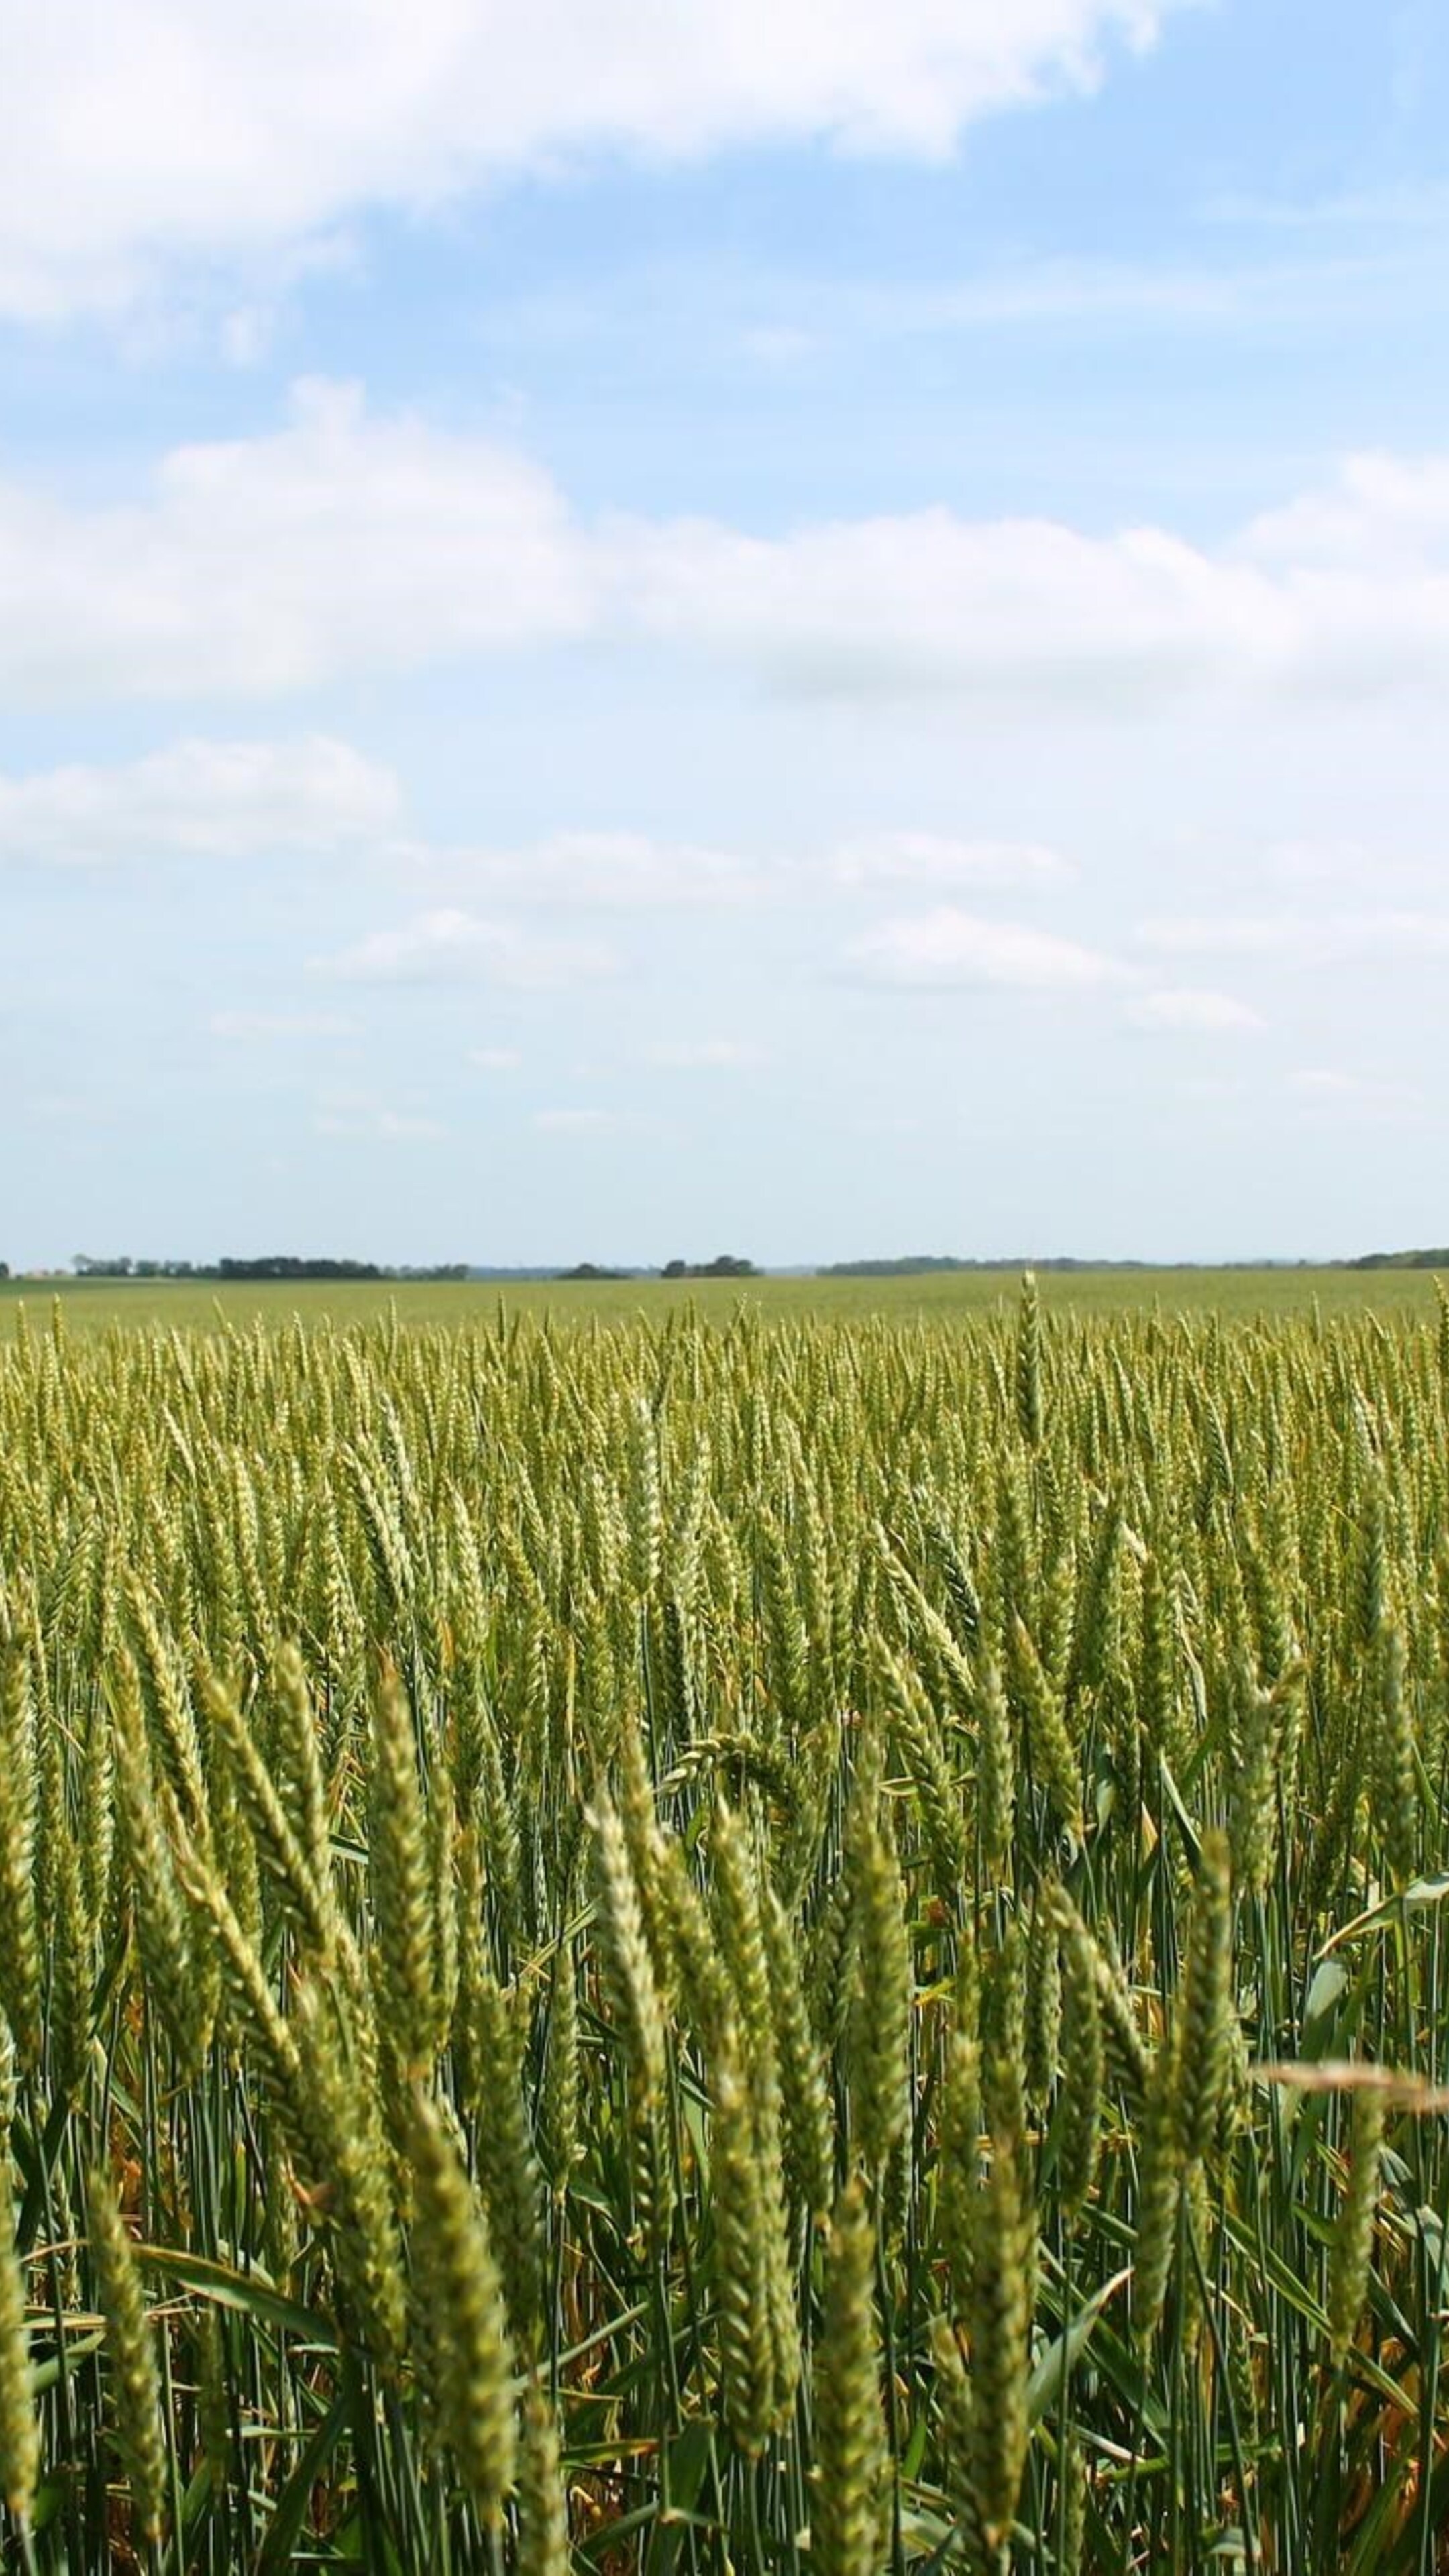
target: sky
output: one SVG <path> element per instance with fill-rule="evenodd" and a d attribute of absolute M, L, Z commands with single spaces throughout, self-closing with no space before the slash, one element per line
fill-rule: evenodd
<path fill-rule="evenodd" d="M 913 1252 L 1201 1259 L 1332 1256 L 1449 1237 L 1449 13 L 1433 0 L 552 0 L 0 0 L 0 1256 L 19 1266 L 286 1251 L 423 1263 L 659 1262 L 731 1251 L 779 1265 Z"/>

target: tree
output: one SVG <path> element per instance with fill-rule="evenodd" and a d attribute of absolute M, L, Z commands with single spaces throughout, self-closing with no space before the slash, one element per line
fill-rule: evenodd
<path fill-rule="evenodd" d="M 741 1257 L 722 1254 L 707 1263 L 672 1260 L 666 1264 L 661 1275 L 665 1280 L 731 1278 L 747 1278 L 758 1276 L 756 1266 L 749 1260 Z"/>

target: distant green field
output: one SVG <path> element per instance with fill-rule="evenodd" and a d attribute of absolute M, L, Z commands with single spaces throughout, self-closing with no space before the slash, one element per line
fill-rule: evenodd
<path fill-rule="evenodd" d="M 386 1313 L 391 1302 L 410 1325 L 443 1326 L 494 1314 L 501 1300 L 509 1310 L 616 1321 L 692 1303 L 705 1317 L 726 1318 L 743 1299 L 775 1318 L 925 1317 L 945 1323 L 1011 1304 L 1017 1293 L 1016 1273 L 994 1270 L 886 1278 L 765 1278 L 746 1284 L 649 1280 L 589 1283 L 317 1283 L 215 1287 L 188 1283 L 0 1282 L 0 1330 L 23 1303 L 31 1320 L 46 1317 L 58 1297 L 68 1328 L 85 1332 L 120 1324 L 205 1329 L 223 1319 L 232 1325 L 330 1319 L 343 1325 Z M 1357 1271 L 1319 1268 L 1222 1270 L 1183 1267 L 1142 1271 L 1089 1270 L 1043 1274 L 1039 1285 L 1046 1307 L 1085 1314 L 1147 1311 L 1279 1315 L 1305 1312 L 1318 1303 L 1324 1312 L 1424 1313 L 1433 1303 L 1432 1274 L 1422 1271 Z"/>

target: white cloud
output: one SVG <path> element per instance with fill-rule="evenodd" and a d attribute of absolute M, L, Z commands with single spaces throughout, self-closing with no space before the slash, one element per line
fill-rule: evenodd
<path fill-rule="evenodd" d="M 311 855 L 381 838 L 397 829 L 402 795 L 394 775 L 339 740 L 313 735 L 295 742 L 232 742 L 187 740 L 127 764 L 70 766 L 23 777 L 0 776 L 0 859 L 87 864 L 173 855 L 232 861 L 263 853 Z"/>
<path fill-rule="evenodd" d="M 888 10 L 874 0 L 732 0 L 731 7 L 661 7 L 636 0 L 414 0 L 404 13 L 393 0 L 249 0 L 129 0 L 125 9 L 97 9 L 84 0 L 0 0 L 0 56 L 6 67 L 6 151 L 0 162 L 0 309 L 24 319 L 124 306 L 160 276 L 276 259 L 374 204 L 424 212 L 489 178 L 615 152 L 676 156 L 758 141 L 823 138 L 843 149 L 944 157 L 972 118 L 1098 78 L 1111 40 L 1148 44 L 1173 0 L 901 0 Z"/>
<path fill-rule="evenodd" d="M 356 1023 L 342 1016 L 318 1013 L 229 1010 L 213 1013 L 206 1023 L 209 1035 L 229 1041 L 265 1043 L 279 1039 L 339 1039 L 356 1033 Z"/>
<path fill-rule="evenodd" d="M 878 834 L 841 844 L 828 861 L 828 872 L 841 886 L 870 888 L 887 885 L 988 890 L 1024 888 L 1061 882 L 1076 872 L 1057 851 L 1040 844 L 990 840 L 968 840 L 927 832 L 904 830 Z"/>
<path fill-rule="evenodd" d="M 411 853 L 423 866 L 443 871 L 460 890 L 508 904 L 561 904 L 606 910 L 748 903 L 778 894 L 891 887 L 985 892 L 1046 886 L 1066 881 L 1075 871 L 1055 851 L 1031 842 L 971 841 L 915 830 L 887 832 L 846 842 L 827 852 L 778 852 L 768 859 L 697 843 L 659 839 L 637 832 L 572 830 L 512 849 L 415 845 Z"/>
<path fill-rule="evenodd" d="M 837 522 L 763 540 L 706 521 L 615 528 L 611 587 L 622 623 L 751 663 L 788 688 L 830 694 L 966 691 L 988 697 L 1162 692 L 1225 679 L 1261 679 L 1292 673 L 1311 642 L 1284 585 L 1253 565 L 1211 557 L 1168 531 L 1139 527 L 1102 539 L 1054 522 L 1013 519 L 974 522 L 939 508 L 867 521 Z"/>
<path fill-rule="evenodd" d="M 339 853 L 388 859 L 400 875 L 421 870 L 446 879 L 469 898 L 514 906 L 544 905 L 606 910 L 740 902 L 758 896 L 764 883 L 759 865 L 729 851 L 627 831 L 563 831 L 511 849 L 427 844 L 405 834 L 404 794 L 396 774 L 340 740 L 314 735 L 295 741 L 184 740 L 130 763 L 64 767 L 17 778 L 0 773 L 0 858 L 78 864 L 175 856 L 239 860 L 266 854 L 309 857 Z"/>
<path fill-rule="evenodd" d="M 416 853 L 427 865 L 442 864 L 470 891 L 495 902 L 556 904 L 605 909 L 742 901 L 760 893 L 762 880 L 758 869 L 735 854 L 692 843 L 661 841 L 633 831 L 561 831 L 532 845 L 507 850 L 422 848 Z"/>
<path fill-rule="evenodd" d="M 314 1133 L 327 1137 L 401 1143 L 437 1140 L 447 1132 L 443 1124 L 431 1115 L 409 1110 L 399 1110 L 359 1095 L 335 1094 L 322 1099 L 313 1118 Z"/>
<path fill-rule="evenodd" d="M 416 901 L 423 888 L 431 899 L 397 925 L 377 930 L 314 966 L 339 981 L 384 983 L 480 976 L 504 984 L 557 984 L 613 971 L 612 952 L 586 932 L 589 914 L 787 902 L 819 906 L 835 897 L 884 888 L 1026 890 L 1055 885 L 1073 873 L 1054 851 L 1029 842 L 971 841 L 911 830 L 881 833 L 824 851 L 778 850 L 766 859 L 725 847 L 622 830 L 565 830 L 507 848 L 422 841 L 411 831 L 398 775 L 338 739 L 316 735 L 290 741 L 186 739 L 129 763 L 79 765 L 0 780 L 0 863 L 140 866 L 168 859 L 234 865 L 259 859 L 366 862 Z M 350 1023 L 325 1015 L 237 1009 L 217 1011 L 209 1022 L 212 1034 L 238 1040 L 345 1034 Z M 760 1060 L 756 1051 L 729 1039 L 706 1039 L 655 1048 L 650 1060 L 672 1069 L 737 1067 Z M 543 935 L 528 917 L 543 910 L 562 926 L 562 936 Z M 497 1070 L 497 1051 L 480 1049 L 474 1063 Z"/>
<path fill-rule="evenodd" d="M 1240 536 L 1213 550 L 1149 524 L 1098 535 L 1039 518 L 970 521 L 947 509 L 806 527 L 766 540 L 706 521 L 616 525 L 599 543 L 612 546 L 611 594 L 621 623 L 744 660 L 795 689 L 846 692 L 943 690 L 1099 708 L 1197 690 L 1303 693 L 1360 696 L 1410 682 L 1441 684 L 1449 674 L 1449 459 L 1348 458 L 1323 487 L 1252 521 Z"/>
<path fill-rule="evenodd" d="M 1085 946 L 1020 924 L 989 920 L 953 907 L 942 907 L 928 913 L 886 921 L 853 943 L 847 954 L 848 969 L 859 979 L 886 985 L 925 988 L 997 988 L 1031 992 L 1057 992 L 1095 988 L 1119 979 L 1124 971 L 1111 957 Z"/>
<path fill-rule="evenodd" d="M 610 951 L 591 942 L 534 938 L 510 923 L 481 918 L 456 908 L 445 908 L 420 914 L 397 928 L 374 933 L 334 957 L 318 961 L 315 970 L 338 982 L 362 984 L 417 984 L 477 980 L 526 989 L 547 989 L 610 973 L 614 962 Z"/>
<path fill-rule="evenodd" d="M 520 1068 L 523 1060 L 519 1050 L 502 1047 L 480 1047 L 469 1051 L 468 1062 L 479 1070 L 495 1073 L 514 1071 Z"/>
<path fill-rule="evenodd" d="M 177 448 L 163 457 L 148 495 L 131 504 L 79 510 L 13 484 L 0 486 L 0 591 L 10 604 L 0 641 L 0 678 L 24 690 L 131 696 L 265 695 L 300 688 L 353 668 L 407 666 L 438 657 L 575 635 L 599 623 L 592 564 L 549 477 L 526 459 L 483 438 L 451 436 L 405 415 L 370 416 L 356 387 L 307 380 L 294 389 L 290 420 L 271 435 Z"/>
<path fill-rule="evenodd" d="M 1390 1115 L 1418 1106 L 1423 1096 L 1416 1086 L 1372 1076 L 1365 1076 L 1330 1067 L 1306 1067 L 1295 1071 L 1288 1076 L 1288 1088 L 1304 1102 L 1326 1109 L 1357 1110 L 1373 1115 Z"/>
<path fill-rule="evenodd" d="M 1371 451 L 1346 458 L 1329 486 L 1259 515 L 1241 535 L 1239 551 L 1261 563 L 1352 572 L 1383 561 L 1390 552 L 1411 565 L 1420 559 L 1424 545 L 1440 546 L 1449 517 L 1449 458 L 1433 455 L 1409 459 Z"/>
<path fill-rule="evenodd" d="M 280 693 L 353 672 L 588 638 L 600 644 L 641 639 L 727 657 L 796 692 L 952 695 L 1113 712 L 1186 692 L 1331 697 L 1449 679 L 1449 460 L 1350 459 L 1332 479 L 1213 551 L 1152 525 L 1095 535 L 1046 519 L 969 520 L 946 508 L 804 527 L 764 538 L 709 520 L 579 519 L 545 470 L 500 442 L 368 410 L 358 388 L 307 381 L 295 390 L 290 419 L 267 436 L 179 448 L 162 459 L 149 492 L 123 505 L 75 506 L 14 483 L 0 486 L 0 682 L 16 693 L 157 696 Z M 630 872 L 627 835 L 599 857 L 600 884 Z M 578 848 L 552 854 L 561 870 L 587 860 Z"/>
<path fill-rule="evenodd" d="M 1127 1015 L 1132 1024 L 1144 1030 L 1210 1035 L 1260 1030 L 1264 1025 L 1261 1015 L 1236 997 L 1211 989 L 1171 988 L 1146 993 L 1129 1005 Z"/>
<path fill-rule="evenodd" d="M 393 1142 L 437 1139 L 445 1133 L 443 1126 L 435 1120 L 383 1110 L 360 1114 L 320 1112 L 314 1121 L 314 1132 L 320 1136 Z"/>
<path fill-rule="evenodd" d="M 705 1039 L 700 1041 L 663 1042 L 649 1046 L 644 1052 L 644 1062 L 661 1070 L 688 1071 L 734 1071 L 755 1069 L 764 1061 L 761 1051 L 748 1043 L 725 1039 Z"/>

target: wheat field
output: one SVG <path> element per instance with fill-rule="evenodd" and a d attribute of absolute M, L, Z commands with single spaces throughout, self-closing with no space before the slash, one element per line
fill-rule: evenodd
<path fill-rule="evenodd" d="M 1428 2571 L 1449 2563 L 1444 1899 L 1449 1893 L 1449 1320 L 1446 1315 L 1080 1316 L 1030 1283 L 978 1316 L 689 1312 L 229 1323 L 84 1334 L 26 1313 L 0 1343 L 0 2549 L 21 2570 L 326 2568 L 823 2576 L 938 2569 Z"/>
<path fill-rule="evenodd" d="M 630 1279 L 431 1282 L 408 1281 L 287 1283 L 0 1278 L 0 1337 L 10 1334 L 22 1309 L 35 1327 L 59 1305 L 69 1337 L 139 1328 L 154 1331 L 283 1330 L 299 1316 L 310 1328 L 378 1325 L 394 1313 L 402 1325 L 427 1329 L 487 1327 L 502 1309 L 567 1333 L 597 1321 L 628 1325 L 694 1315 L 722 1330 L 743 1304 L 770 1322 L 787 1325 L 922 1321 L 943 1330 L 1000 1317 L 1014 1305 L 1020 1274 L 995 1268 L 886 1275 L 762 1273 L 743 1288 L 731 1281 Z M 1420 1320 L 1434 1309 L 1432 1283 L 1423 1270 L 1296 1264 L 1259 1267 L 1097 1267 L 1040 1273 L 1037 1286 L 1044 1313 L 1068 1316 L 1187 1315 L 1242 1321 L 1374 1313 L 1384 1320 Z"/>

